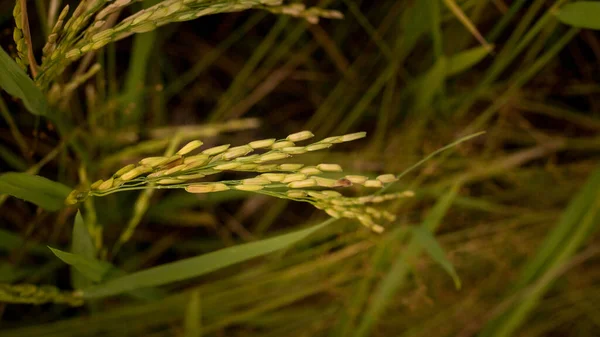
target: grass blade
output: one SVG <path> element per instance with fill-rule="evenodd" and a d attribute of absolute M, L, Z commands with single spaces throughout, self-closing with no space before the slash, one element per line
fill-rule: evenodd
<path fill-rule="evenodd" d="M 49 211 L 56 211 L 64 206 L 64 201 L 71 191 L 67 186 L 40 176 L 14 172 L 10 172 L 0 175 L 0 194 L 7 194 L 33 203 Z"/>
<path fill-rule="evenodd" d="M 563 6 L 557 11 L 556 16 L 562 23 L 580 28 L 600 30 L 600 2 L 594 1 L 579 1 L 581 2 L 570 3 Z"/>
<path fill-rule="evenodd" d="M 112 267 L 112 265 L 106 262 L 96 260 L 96 259 L 87 257 L 82 255 L 65 252 L 54 248 L 48 247 L 56 256 L 64 262 L 72 266 L 84 276 L 88 279 L 94 282 L 100 282 Z"/>
<path fill-rule="evenodd" d="M 442 90 L 446 77 L 447 58 L 444 56 L 440 56 L 435 63 L 418 82 L 415 94 L 415 111 L 421 111 L 427 107 L 430 106 L 436 94 Z"/>
<path fill-rule="evenodd" d="M 412 229 L 413 237 L 430 256 L 433 260 L 441 266 L 452 278 L 454 282 L 456 289 L 461 289 L 461 282 L 459 277 L 456 272 L 454 267 L 450 261 L 447 258 L 442 248 L 430 231 L 421 226 Z"/>
<path fill-rule="evenodd" d="M 275 237 L 259 241 L 227 248 L 214 252 L 148 269 L 127 275 L 84 290 L 82 295 L 86 298 L 96 298 L 119 294 L 136 289 L 162 285 L 203 275 L 227 266 L 270 253 L 288 246 L 304 238 L 334 221 L 330 219 L 316 226 Z"/>
<path fill-rule="evenodd" d="M 201 322 L 202 310 L 200 294 L 199 290 L 195 290 L 191 292 L 190 297 L 184 315 L 184 325 L 185 329 L 184 336 L 187 337 L 200 337 L 202 334 L 202 327 Z"/>
<path fill-rule="evenodd" d="M 96 255 L 96 251 L 94 243 L 80 212 L 78 211 L 76 215 L 72 233 L 71 253 L 85 257 L 90 259 L 94 259 Z M 91 285 L 88 279 L 73 266 L 71 268 L 71 284 L 76 289 L 80 289 Z"/>
<path fill-rule="evenodd" d="M 23 102 L 26 108 L 34 115 L 46 115 L 48 111 L 48 107 L 46 99 L 44 95 L 34 83 L 1 47 L 0 49 L 0 86 L 11 95 L 20 98 Z"/>
<path fill-rule="evenodd" d="M 446 72 L 446 76 L 453 76 L 457 74 L 467 70 L 471 68 L 485 58 L 490 52 L 488 47 L 484 46 L 478 46 L 461 52 L 448 58 Z"/>

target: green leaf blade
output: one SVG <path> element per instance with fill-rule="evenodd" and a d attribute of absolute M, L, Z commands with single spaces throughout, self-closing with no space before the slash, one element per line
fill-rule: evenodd
<path fill-rule="evenodd" d="M 11 95 L 20 98 L 23 102 L 25 106 L 32 114 L 43 116 L 48 114 L 48 104 L 44 95 L 41 91 L 35 84 L 30 77 L 25 74 L 22 70 L 2 48 L 0 48 L 0 86 Z"/>
<path fill-rule="evenodd" d="M 334 221 L 328 220 L 316 226 L 271 238 L 223 249 L 210 253 L 166 264 L 127 275 L 83 290 L 83 298 L 100 298 L 138 289 L 162 285 L 200 276 L 219 269 L 256 257 L 264 255 L 286 247 L 304 238 Z"/>
<path fill-rule="evenodd" d="M 442 248 L 431 232 L 424 228 L 420 226 L 412 229 L 414 238 L 424 251 L 428 253 L 430 257 L 444 269 L 452 278 L 457 289 L 461 289 L 461 282 L 459 277 L 453 265 L 447 258 Z"/>
<path fill-rule="evenodd" d="M 96 255 L 96 250 L 91 236 L 85 223 L 80 211 L 78 211 L 76 215 L 72 233 L 71 249 L 71 253 L 76 254 L 91 259 L 95 259 Z M 72 286 L 76 289 L 81 289 L 91 285 L 90 281 L 73 266 L 71 267 L 71 280 Z"/>
<path fill-rule="evenodd" d="M 47 210 L 52 211 L 58 210 L 64 206 L 64 201 L 71 191 L 70 188 L 62 184 L 40 176 L 23 173 L 13 172 L 9 172 L 0 175 L 0 194 L 7 194 L 33 203 Z"/>
<path fill-rule="evenodd" d="M 110 263 L 105 262 L 83 256 L 82 255 L 65 252 L 54 248 L 48 247 L 56 256 L 64 262 L 74 267 L 79 272 L 88 279 L 94 282 L 100 282 L 112 267 Z"/>
<path fill-rule="evenodd" d="M 446 72 L 446 76 L 450 77 L 472 68 L 474 66 L 482 60 L 489 54 L 489 50 L 487 46 L 478 46 L 461 52 L 457 54 L 452 56 L 448 59 Z"/>
<path fill-rule="evenodd" d="M 445 56 L 441 56 L 429 70 L 423 76 L 423 77 L 417 80 L 417 86 L 415 94 L 415 109 L 419 111 L 428 107 L 433 100 L 436 94 L 442 90 L 446 77 L 447 58 Z"/>
<path fill-rule="evenodd" d="M 600 2 L 594 1 L 581 1 L 579 2 L 570 3 L 561 7 L 556 14 L 558 20 L 565 24 L 575 27 L 589 29 L 600 30 Z"/>

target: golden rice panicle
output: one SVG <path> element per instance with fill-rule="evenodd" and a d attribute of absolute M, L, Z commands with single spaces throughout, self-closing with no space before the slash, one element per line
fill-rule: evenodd
<path fill-rule="evenodd" d="M 324 163 L 317 165 L 317 169 L 318 169 L 325 172 L 341 172 L 343 171 L 341 166 L 337 164 L 331 164 Z"/>
<path fill-rule="evenodd" d="M 287 140 L 293 142 L 297 142 L 309 139 L 315 136 L 314 135 L 312 132 L 308 131 L 302 131 L 300 132 L 294 133 L 287 136 L 286 139 Z"/>
<path fill-rule="evenodd" d="M 254 149 L 266 148 L 270 147 L 275 143 L 276 139 L 274 138 L 270 139 L 267 139 L 250 142 L 248 145 Z"/>
<path fill-rule="evenodd" d="M 201 153 L 206 155 L 213 156 L 219 154 L 226 151 L 230 146 L 230 144 L 226 144 L 224 145 L 218 146 L 204 150 L 203 152 Z"/>
<path fill-rule="evenodd" d="M 260 185 L 237 185 L 233 187 L 235 188 L 235 189 L 243 191 L 247 191 L 251 192 L 254 191 L 258 191 L 264 189 L 264 186 Z"/>
<path fill-rule="evenodd" d="M 115 178 L 119 177 L 128 172 L 134 169 L 137 166 L 134 164 L 129 164 L 119 170 L 113 174 L 114 179 Z"/>
<path fill-rule="evenodd" d="M 313 187 L 317 185 L 316 181 L 313 179 L 307 179 L 303 180 L 295 181 L 289 183 L 287 186 L 290 188 L 302 188 Z"/>
<path fill-rule="evenodd" d="M 195 184 L 191 184 L 185 187 L 185 190 L 190 193 L 207 193 L 225 191 L 230 189 L 228 186 L 222 183 L 199 183 Z"/>
<path fill-rule="evenodd" d="M 270 152 L 262 155 L 255 161 L 260 163 L 264 162 L 273 161 L 284 159 L 290 157 L 291 155 L 286 153 L 278 152 Z"/>
<path fill-rule="evenodd" d="M 203 145 L 203 142 L 198 140 L 194 140 L 190 142 L 189 142 L 178 151 L 175 153 L 182 156 L 187 154 L 193 151 Z"/>
<path fill-rule="evenodd" d="M 242 145 L 244 146 L 239 146 L 231 148 L 230 148 L 222 154 L 222 159 L 225 160 L 230 160 L 234 159 L 238 157 L 244 156 L 249 153 L 253 151 L 253 148 L 248 145 Z"/>
<path fill-rule="evenodd" d="M 376 177 L 376 180 L 378 180 L 385 184 L 394 182 L 398 180 L 396 176 L 392 174 L 383 174 Z"/>
<path fill-rule="evenodd" d="M 275 150 L 290 147 L 294 147 L 295 145 L 295 143 L 290 141 L 284 140 L 283 141 L 279 141 L 271 145 L 271 149 Z"/>

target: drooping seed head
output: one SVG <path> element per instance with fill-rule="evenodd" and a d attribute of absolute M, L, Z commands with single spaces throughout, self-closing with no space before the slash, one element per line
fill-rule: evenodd
<path fill-rule="evenodd" d="M 253 151 L 251 147 L 247 145 L 242 145 L 244 146 L 239 146 L 231 148 L 230 148 L 222 154 L 222 159 L 225 160 L 231 160 L 238 157 L 243 156 Z"/>
<path fill-rule="evenodd" d="M 400 193 L 401 197 L 414 197 L 415 195 L 416 194 L 412 191 L 408 190 L 409 191 L 405 191 Z"/>
<path fill-rule="evenodd" d="M 201 152 L 204 154 L 211 156 L 216 155 L 225 151 L 230 147 L 230 144 L 227 144 L 223 145 L 207 149 Z"/>
<path fill-rule="evenodd" d="M 292 172 L 300 170 L 303 166 L 304 168 L 304 164 L 280 164 L 278 167 L 279 170 L 284 171 L 288 171 Z"/>
<path fill-rule="evenodd" d="M 342 216 L 348 218 L 356 218 L 357 216 L 358 215 L 354 212 L 347 210 L 346 210 L 342 212 Z"/>
<path fill-rule="evenodd" d="M 395 175 L 391 174 L 384 174 L 379 176 L 375 178 L 383 183 L 389 183 L 394 182 L 398 180 Z"/>
<path fill-rule="evenodd" d="M 292 154 L 302 154 L 307 152 L 307 150 L 303 147 L 291 146 L 293 147 L 286 147 L 281 149 L 282 152 Z"/>
<path fill-rule="evenodd" d="M 308 194 L 304 191 L 287 191 L 286 194 L 288 197 L 293 198 L 303 198 L 307 197 Z"/>
<path fill-rule="evenodd" d="M 129 164 L 115 172 L 113 175 L 114 178 L 119 177 L 124 174 L 134 169 L 137 166 L 134 164 Z"/>
<path fill-rule="evenodd" d="M 384 218 L 389 221 L 394 221 L 396 220 L 396 216 L 393 214 L 385 210 L 381 212 Z"/>
<path fill-rule="evenodd" d="M 366 132 L 356 132 L 358 133 L 347 134 L 340 137 L 340 141 L 343 142 L 347 142 L 352 141 L 366 137 Z"/>
<path fill-rule="evenodd" d="M 74 190 L 69 193 L 64 202 L 67 205 L 74 205 L 78 203 L 79 202 L 84 201 L 89 193 L 88 191 L 87 191 Z"/>
<path fill-rule="evenodd" d="M 166 163 L 169 159 L 169 157 L 148 157 L 140 160 L 139 163 L 140 165 L 144 165 L 152 167 L 157 167 L 162 165 Z"/>
<path fill-rule="evenodd" d="M 129 171 L 122 175 L 121 175 L 120 179 L 123 181 L 128 181 L 146 173 L 152 172 L 152 168 L 151 167 L 142 165 L 137 167 L 132 170 Z"/>
<path fill-rule="evenodd" d="M 328 137 L 318 142 L 321 143 L 339 143 L 340 136 L 334 136 L 332 137 Z"/>
<path fill-rule="evenodd" d="M 323 173 L 318 168 L 311 166 L 309 167 L 305 167 L 299 170 L 299 172 L 308 176 L 313 175 L 317 175 Z"/>
<path fill-rule="evenodd" d="M 327 199 L 328 197 L 324 194 L 318 191 L 308 191 L 307 194 L 312 197 L 316 199 Z"/>
<path fill-rule="evenodd" d="M 166 178 L 158 181 L 156 183 L 160 185 L 170 185 L 184 183 L 185 181 L 185 180 L 170 178 Z"/>
<path fill-rule="evenodd" d="M 348 206 L 349 204 L 350 203 L 346 200 L 340 199 L 333 199 L 329 201 L 332 205 L 341 206 Z"/>
<path fill-rule="evenodd" d="M 243 186 L 244 185 L 266 185 L 271 183 L 272 182 L 268 179 L 260 176 L 252 178 L 244 179 L 242 181 Z"/>
<path fill-rule="evenodd" d="M 210 156 L 206 154 L 197 154 L 199 155 L 189 156 L 184 158 L 184 163 L 186 164 L 190 164 L 195 163 L 195 164 L 199 163 L 199 165 L 200 165 L 204 164 L 208 162 L 210 158 Z M 198 166 L 194 166 L 197 167 L 199 167 Z"/>
<path fill-rule="evenodd" d="M 99 180 L 98 180 L 92 184 L 91 183 L 90 189 L 93 190 L 97 189 L 104 181 L 101 179 Z"/>
<path fill-rule="evenodd" d="M 386 200 L 385 197 L 381 196 L 375 196 L 369 201 L 372 203 L 380 203 Z"/>
<path fill-rule="evenodd" d="M 330 208 L 325 208 L 324 211 L 329 215 L 332 217 L 337 219 L 341 218 L 341 214 L 335 210 Z"/>
<path fill-rule="evenodd" d="M 316 186 L 316 181 L 313 179 L 307 179 L 303 180 L 290 182 L 287 186 L 290 188 L 303 188 Z"/>
<path fill-rule="evenodd" d="M 364 209 L 366 213 L 370 214 L 371 215 L 376 218 L 380 218 L 381 216 L 381 211 L 378 210 L 372 207 L 365 207 Z"/>
<path fill-rule="evenodd" d="M 256 160 L 261 156 L 257 154 L 253 154 L 253 155 L 246 156 L 235 158 L 236 161 L 244 163 L 254 162 Z"/>
<path fill-rule="evenodd" d="M 265 173 L 260 175 L 260 177 L 262 177 L 270 181 L 271 182 L 281 182 L 286 176 L 286 174 L 278 173 Z"/>
<path fill-rule="evenodd" d="M 269 147 L 275 143 L 276 139 L 274 138 L 270 139 L 267 139 L 250 142 L 248 145 L 254 149 L 265 148 Z"/>
<path fill-rule="evenodd" d="M 359 197 L 357 200 L 360 204 L 363 204 L 370 203 L 374 196 L 370 195 L 368 196 Z"/>
<path fill-rule="evenodd" d="M 298 173 L 296 174 L 290 174 L 286 175 L 284 179 L 280 182 L 285 183 L 289 183 L 291 182 L 304 180 L 308 177 L 307 176 L 303 174 Z"/>
<path fill-rule="evenodd" d="M 186 187 L 185 188 L 187 192 L 192 193 L 204 193 L 217 192 L 222 191 L 229 190 L 228 186 L 222 183 L 201 183 L 197 184 L 192 184 Z"/>
<path fill-rule="evenodd" d="M 317 166 L 318 169 L 325 172 L 340 172 L 342 171 L 342 167 L 340 165 L 336 164 L 329 164 L 324 163 L 322 164 L 317 165 Z"/>
<path fill-rule="evenodd" d="M 305 140 L 314 137 L 314 135 L 312 132 L 308 131 L 303 131 L 288 135 L 286 138 L 288 141 L 296 142 Z"/>
<path fill-rule="evenodd" d="M 362 184 L 368 180 L 368 177 L 357 175 L 349 175 L 345 176 L 345 180 L 346 179 L 353 183 L 358 184 Z"/>
<path fill-rule="evenodd" d="M 241 171 L 256 171 L 259 166 L 259 164 L 249 163 L 243 163 L 245 164 L 241 164 L 238 168 L 237 166 L 236 170 Z"/>
<path fill-rule="evenodd" d="M 254 169 L 258 172 L 267 172 L 275 170 L 277 167 L 277 165 L 275 164 L 267 164 L 265 165 L 260 165 Z"/>
<path fill-rule="evenodd" d="M 379 188 L 383 187 L 383 185 L 381 181 L 377 180 L 368 180 L 364 182 L 364 186 L 367 187 L 375 188 Z"/>
<path fill-rule="evenodd" d="M 349 180 L 345 178 L 341 178 L 336 181 L 336 187 L 348 187 L 353 185 L 352 181 Z"/>
<path fill-rule="evenodd" d="M 269 153 L 266 153 L 260 156 L 256 161 L 257 162 L 263 162 L 279 160 L 284 159 L 290 157 L 290 155 L 285 153 L 279 152 L 273 152 Z"/>
<path fill-rule="evenodd" d="M 169 169 L 164 172 L 164 175 L 170 175 L 181 171 L 188 166 L 185 164 L 181 164 L 176 166 L 175 166 Z"/>
<path fill-rule="evenodd" d="M 330 190 L 323 190 L 325 191 L 321 191 L 321 193 L 329 197 L 342 197 L 342 194 L 336 191 Z"/>
<path fill-rule="evenodd" d="M 197 174 L 181 175 L 176 177 L 176 179 L 185 180 L 192 180 L 204 178 L 206 175 L 202 173 L 195 173 Z"/>
<path fill-rule="evenodd" d="M 261 190 L 265 187 L 261 185 L 237 185 L 233 187 L 236 188 L 234 189 L 245 191 L 256 191 Z"/>
<path fill-rule="evenodd" d="M 316 144 L 311 144 L 305 147 L 307 151 L 316 151 L 324 149 L 326 149 L 332 146 L 332 144 L 328 143 L 314 143 Z"/>
<path fill-rule="evenodd" d="M 167 172 L 166 168 L 165 170 L 162 170 L 151 173 L 146 177 L 148 178 L 155 178 L 163 176 Z"/>
<path fill-rule="evenodd" d="M 181 155 L 177 154 L 176 154 L 169 157 L 168 158 L 165 162 L 161 164 L 161 168 L 168 169 L 170 168 L 178 165 L 184 163 L 184 159 Z"/>
<path fill-rule="evenodd" d="M 204 160 L 199 160 L 185 164 L 185 166 L 183 170 L 186 171 L 192 170 L 197 168 L 205 166 L 208 162 L 208 159 Z"/>
<path fill-rule="evenodd" d="M 112 187 L 113 187 L 114 178 L 111 177 L 111 178 L 105 181 L 98 186 L 97 189 L 100 191 L 106 190 Z"/>
<path fill-rule="evenodd" d="M 242 165 L 242 163 L 236 162 L 228 162 L 230 163 L 226 163 L 215 166 L 213 169 L 221 171 L 226 170 L 231 170 L 237 168 Z"/>
<path fill-rule="evenodd" d="M 279 141 L 275 143 L 271 146 L 271 149 L 275 150 L 276 149 L 280 149 L 288 147 L 294 147 L 295 145 L 293 142 L 284 140 L 283 141 Z"/>
<path fill-rule="evenodd" d="M 313 177 L 317 183 L 318 186 L 331 188 L 334 187 L 338 186 L 337 181 L 338 180 L 333 179 L 318 177 Z"/>

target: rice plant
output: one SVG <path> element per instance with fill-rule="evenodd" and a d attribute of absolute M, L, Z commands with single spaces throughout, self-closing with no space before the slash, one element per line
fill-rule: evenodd
<path fill-rule="evenodd" d="M 6 34 L 0 41 L 0 220 L 4 223 L 0 231 L 0 336 L 481 336 L 597 335 L 598 239 L 598 138 L 597 31 L 600 8 L 595 1 L 369 1 L 351 0 L 297 1 L 265 0 L 19 1 L 0 3 L 0 25 Z"/>

